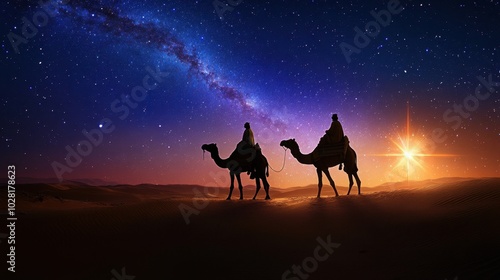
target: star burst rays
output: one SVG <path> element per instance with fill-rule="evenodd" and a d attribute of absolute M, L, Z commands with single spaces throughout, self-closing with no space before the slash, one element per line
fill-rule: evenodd
<path fill-rule="evenodd" d="M 417 166 L 425 171 L 424 158 L 429 157 L 451 157 L 457 155 L 449 154 L 424 153 L 423 143 L 420 141 L 412 139 L 412 135 L 410 129 L 410 107 L 409 102 L 407 102 L 406 123 L 406 135 L 402 136 L 398 133 L 397 140 L 391 139 L 391 141 L 394 145 L 398 152 L 394 153 L 376 154 L 373 156 L 394 157 L 399 158 L 399 159 L 392 169 L 392 172 L 399 170 L 406 170 L 406 178 L 408 183 L 410 174 L 414 172 L 413 166 Z"/>

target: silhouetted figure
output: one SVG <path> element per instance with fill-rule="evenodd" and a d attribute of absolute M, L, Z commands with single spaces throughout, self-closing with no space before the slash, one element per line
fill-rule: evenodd
<path fill-rule="evenodd" d="M 338 118 L 337 114 L 333 114 L 332 117 L 332 122 L 330 128 L 327 130 L 325 132 L 328 138 L 330 144 L 333 144 L 338 143 L 344 140 L 344 134 L 343 129 L 341 124 L 338 120 Z"/>
<path fill-rule="evenodd" d="M 252 149 L 260 149 L 260 146 L 259 148 L 258 143 L 256 147 L 255 142 L 254 135 L 249 123 L 247 121 L 244 125 L 245 130 L 243 134 L 242 141 L 242 142 L 246 144 Z M 247 171 L 247 175 L 250 175 L 250 179 L 254 179 L 255 177 L 255 168 L 251 168 L 249 169 L 251 170 Z"/>
<path fill-rule="evenodd" d="M 316 150 L 316 156 L 330 156 L 334 154 L 339 154 L 342 158 L 345 157 L 349 143 L 348 137 L 344 135 L 343 129 L 341 124 L 338 120 L 337 114 L 332 114 L 332 121 L 331 125 L 329 129 L 325 131 L 325 135 L 320 139 L 318 146 L 319 149 Z M 339 170 L 342 170 L 342 160 L 339 166 Z"/>
<path fill-rule="evenodd" d="M 240 150 L 246 150 L 238 146 L 228 159 L 221 159 L 216 144 L 205 144 L 201 146 L 203 150 L 210 152 L 212 158 L 218 167 L 222 168 L 229 169 L 231 182 L 229 194 L 227 200 L 231 199 L 232 194 L 234 187 L 234 177 L 236 177 L 240 193 L 240 199 L 243 199 L 243 193 L 240 175 L 241 172 L 246 172 L 250 170 L 255 170 L 256 190 L 253 200 L 255 199 L 261 187 L 260 180 L 262 180 L 266 194 L 265 200 L 270 199 L 269 192 L 270 187 L 266 177 L 269 176 L 268 161 L 258 148 L 255 153 L 241 153 Z"/>
<path fill-rule="evenodd" d="M 242 141 L 246 142 L 248 144 L 252 147 L 256 146 L 255 145 L 255 141 L 253 132 L 251 128 L 250 129 L 250 125 L 247 121 L 244 125 L 245 130 L 243 134 Z"/>
<path fill-rule="evenodd" d="M 344 171 L 348 174 L 349 180 L 349 189 L 347 194 L 349 194 L 353 185 L 353 177 L 355 178 L 358 188 L 358 194 L 361 194 L 360 190 L 361 186 L 361 181 L 358 176 L 357 159 L 355 151 L 349 146 L 347 146 L 345 157 L 340 156 L 338 153 L 325 153 L 323 150 L 323 146 L 319 145 L 315 148 L 313 152 L 308 154 L 303 154 L 300 150 L 299 146 L 295 140 L 296 139 L 282 140 L 279 146 L 289 148 L 293 156 L 297 159 L 299 163 L 308 165 L 310 164 L 315 166 L 316 168 L 318 179 L 318 198 L 320 197 L 322 186 L 322 173 L 324 173 L 328 179 L 337 197 L 338 193 L 336 189 L 335 184 L 330 174 L 328 169 L 344 162 Z"/>

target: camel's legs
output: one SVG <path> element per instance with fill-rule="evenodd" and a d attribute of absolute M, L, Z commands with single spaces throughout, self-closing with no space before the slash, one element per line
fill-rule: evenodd
<path fill-rule="evenodd" d="M 357 172 L 356 172 L 353 174 L 356 180 L 356 181 L 358 188 L 358 194 L 361 194 L 361 189 L 360 191 L 361 185 L 361 181 L 357 174 Z"/>
<path fill-rule="evenodd" d="M 240 194 L 240 200 L 244 199 L 243 198 L 243 189 L 240 176 L 240 173 L 237 173 L 236 176 L 238 184 L 238 186 Z"/>
<path fill-rule="evenodd" d="M 264 187 L 266 194 L 265 200 L 266 198 L 266 200 L 270 199 L 269 190 L 270 186 L 268 182 L 266 176 L 265 178 L 265 173 L 263 178 L 262 176 L 262 179 Z"/>
<path fill-rule="evenodd" d="M 317 198 L 321 198 L 320 197 L 322 186 L 322 171 L 318 168 L 317 167 L 318 183 L 318 191 Z"/>
<path fill-rule="evenodd" d="M 257 195 L 260 190 L 261 186 L 260 184 L 260 180 L 258 176 L 255 178 L 256 186 L 256 190 L 255 194 L 253 198 L 255 200 Z"/>
<path fill-rule="evenodd" d="M 335 192 L 335 195 L 338 196 L 339 196 L 335 186 L 335 184 L 329 172 L 328 168 L 327 168 L 324 170 L 323 171 L 327 177 L 330 183 L 330 184 Z"/>
<path fill-rule="evenodd" d="M 354 183 L 353 182 L 353 175 L 350 173 L 348 173 L 349 183 L 349 187 L 347 195 L 349 195 L 352 187 Z"/>
<path fill-rule="evenodd" d="M 230 189 L 229 194 L 226 200 L 230 200 L 231 198 L 234 187 L 234 173 L 232 172 L 230 172 Z"/>

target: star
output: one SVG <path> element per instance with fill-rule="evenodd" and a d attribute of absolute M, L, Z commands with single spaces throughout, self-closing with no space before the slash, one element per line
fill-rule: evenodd
<path fill-rule="evenodd" d="M 411 167 L 411 163 L 421 168 L 424 168 L 423 161 L 423 157 L 453 157 L 458 155 L 450 154 L 441 154 L 429 153 L 431 154 L 421 152 L 422 148 L 419 142 L 411 142 L 410 119 L 410 105 L 407 101 L 406 120 L 406 133 L 405 137 L 398 136 L 396 141 L 391 139 L 392 142 L 399 151 L 398 153 L 375 154 L 374 156 L 393 157 L 400 158 L 393 170 L 397 169 L 400 167 L 405 166 L 406 172 L 407 181 L 409 181 L 409 176 Z"/>

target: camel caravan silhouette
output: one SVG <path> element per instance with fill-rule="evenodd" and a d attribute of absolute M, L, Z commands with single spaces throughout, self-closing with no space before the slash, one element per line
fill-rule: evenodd
<path fill-rule="evenodd" d="M 322 187 L 322 172 L 326 175 L 334 191 L 336 196 L 339 196 L 333 180 L 329 172 L 329 168 L 340 164 L 339 169 L 342 169 L 342 162 L 344 165 L 344 172 L 348 173 L 349 183 L 349 189 L 347 195 L 349 195 L 353 184 L 353 175 L 355 179 L 358 187 L 358 194 L 361 194 L 361 181 L 357 174 L 357 159 L 355 151 L 349 145 L 349 140 L 347 136 L 344 136 L 342 127 L 338 119 L 337 114 L 332 114 L 332 124 L 329 130 L 325 131 L 325 135 L 321 139 L 316 148 L 310 154 L 303 154 L 300 150 L 298 143 L 294 139 L 284 140 L 279 145 L 290 149 L 292 156 L 296 158 L 300 164 L 315 165 L 318 178 L 318 192 L 317 197 L 320 198 Z"/>
<path fill-rule="evenodd" d="M 229 172 L 231 181 L 229 194 L 227 200 L 231 199 L 232 194 L 234 187 L 234 178 L 236 177 L 240 194 L 240 200 L 243 200 L 243 186 L 242 188 L 240 173 L 245 172 L 250 175 L 251 179 L 255 178 L 256 182 L 256 191 L 253 199 L 255 199 L 261 187 L 260 184 L 261 179 L 266 193 L 266 200 L 270 199 L 269 192 L 269 184 L 266 177 L 269 176 L 269 167 L 267 159 L 262 153 L 259 145 L 255 143 L 252 130 L 251 131 L 249 122 L 244 124 L 245 130 L 242 141 L 238 143 L 236 148 L 227 159 L 221 159 L 216 143 L 202 145 L 202 151 L 208 151 L 211 155 L 211 157 L 219 168 L 229 169 Z"/>
<path fill-rule="evenodd" d="M 302 154 L 298 144 L 294 139 L 284 140 L 280 142 L 280 146 L 290 149 L 291 153 L 300 163 L 313 165 L 316 167 L 318 178 L 318 192 L 317 197 L 320 198 L 322 187 L 322 172 L 326 175 L 336 195 L 338 194 L 335 184 L 329 172 L 329 168 L 338 165 L 341 170 L 344 163 L 343 171 L 348 174 L 349 182 L 349 189 L 347 195 L 349 195 L 354 184 L 353 177 L 355 178 L 358 188 L 358 194 L 361 194 L 361 181 L 358 176 L 357 159 L 355 151 L 350 147 L 348 137 L 344 135 L 342 126 L 338 120 L 337 114 L 333 114 L 331 127 L 327 130 L 317 146 L 310 154 Z M 261 187 L 260 180 L 263 183 L 266 194 L 265 200 L 270 199 L 269 190 L 270 187 L 266 177 L 269 177 L 269 165 L 267 159 L 263 154 L 258 144 L 255 144 L 253 133 L 248 122 L 244 124 L 245 130 L 242 139 L 228 158 L 224 159 L 220 157 L 218 148 L 215 143 L 202 145 L 202 150 L 210 153 L 213 160 L 219 168 L 229 169 L 230 181 L 230 188 L 227 200 L 230 200 L 234 189 L 234 178 L 236 177 L 240 194 L 240 200 L 243 199 L 243 189 L 240 175 L 243 171 L 250 175 L 250 178 L 256 180 L 256 191 L 253 199 L 256 199 L 258 193 Z"/>

